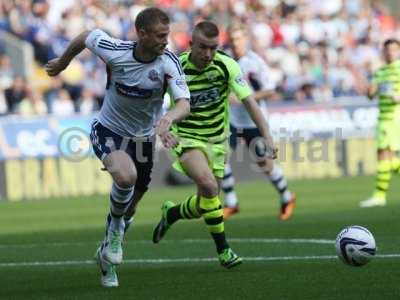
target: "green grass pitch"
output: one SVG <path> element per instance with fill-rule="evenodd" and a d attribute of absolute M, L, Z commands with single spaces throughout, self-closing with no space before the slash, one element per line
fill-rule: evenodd
<path fill-rule="evenodd" d="M 241 213 L 225 222 L 227 236 L 232 240 L 231 245 L 244 259 L 244 264 L 228 271 L 220 267 L 215 259 L 215 249 L 202 221 L 183 221 L 175 225 L 159 245 L 150 244 L 152 231 L 160 216 L 160 207 L 163 200 L 180 201 L 194 191 L 194 187 L 151 189 L 139 207 L 134 226 L 128 233 L 124 251 L 125 263 L 118 268 L 120 287 L 115 289 L 105 289 L 100 286 L 98 268 L 92 260 L 98 241 L 103 237 L 104 219 L 108 206 L 107 197 L 95 197 L 38 201 L 28 201 L 17 203 L 0 202 L 0 299 L 269 299 L 274 300 L 301 299 L 363 299 L 400 299 L 400 191 L 399 178 L 394 178 L 386 207 L 363 209 L 358 208 L 358 202 L 366 198 L 373 187 L 373 177 L 360 177 L 325 180 L 294 181 L 289 185 L 299 196 L 294 218 L 282 223 L 277 219 L 278 207 L 277 196 L 270 185 L 265 181 L 238 184 L 237 190 L 241 200 Z M 344 227 L 353 224 L 365 226 L 371 230 L 375 237 L 380 255 L 396 254 L 392 257 L 377 257 L 369 264 L 360 268 L 346 266 L 335 257 L 333 242 L 338 232 Z"/>

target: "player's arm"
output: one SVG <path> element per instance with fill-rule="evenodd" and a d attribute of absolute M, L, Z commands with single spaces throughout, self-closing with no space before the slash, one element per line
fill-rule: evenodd
<path fill-rule="evenodd" d="M 104 61 L 107 65 L 112 65 L 111 60 L 115 57 L 115 53 L 114 49 L 120 46 L 120 43 L 124 41 L 122 41 L 111 37 L 106 33 L 100 29 L 96 29 L 92 31 L 86 31 L 82 33 L 73 39 L 65 51 L 60 58 L 53 59 L 46 64 L 46 70 L 49 76 L 56 76 L 66 68 L 74 57 L 78 55 L 81 51 L 87 48 L 93 53 Z M 125 45 L 124 45 L 124 47 L 130 47 Z"/>
<path fill-rule="evenodd" d="M 259 130 L 266 143 L 268 156 L 274 160 L 277 156 L 277 149 L 274 145 L 273 140 L 270 134 L 268 124 L 263 115 L 259 106 L 253 96 L 250 88 L 247 83 L 244 79 L 241 71 L 239 66 L 234 60 L 228 61 L 229 79 L 229 83 L 230 87 L 236 95 L 239 100 L 242 101 L 246 109 Z"/>
<path fill-rule="evenodd" d="M 178 122 L 183 119 L 190 114 L 190 102 L 185 98 L 181 98 L 176 100 L 175 106 L 168 111 L 158 122 L 156 126 L 156 134 L 159 135 L 163 144 L 167 148 L 172 148 L 178 145 L 178 141 L 177 139 L 170 130 L 172 124 Z"/>
<path fill-rule="evenodd" d="M 367 97 L 370 99 L 368 100 L 372 100 L 376 97 L 378 90 L 378 85 L 374 83 L 371 83 L 368 88 L 367 93 Z"/>
<path fill-rule="evenodd" d="M 62 72 L 63 70 L 67 68 L 72 59 L 85 49 L 86 45 L 85 46 L 85 41 L 90 33 L 90 31 L 83 32 L 72 40 L 67 48 L 61 57 L 50 60 L 45 66 L 46 71 L 49 76 L 55 76 Z"/>
<path fill-rule="evenodd" d="M 156 126 L 156 133 L 160 136 L 164 146 L 168 148 L 174 147 L 179 143 L 175 137 L 170 131 L 172 124 L 181 121 L 190 114 L 190 94 L 189 89 L 186 83 L 185 76 L 178 58 L 172 53 L 168 52 L 166 55 L 165 72 L 170 93 L 172 99 L 175 99 L 175 104 L 159 121 Z"/>
<path fill-rule="evenodd" d="M 269 126 L 267 121 L 264 117 L 259 106 L 252 95 L 251 95 L 242 100 L 242 101 L 247 111 L 261 133 L 262 136 L 265 140 L 267 148 L 267 152 L 270 158 L 275 159 L 277 156 L 277 149 L 274 144 L 272 137 L 270 133 Z"/>
<path fill-rule="evenodd" d="M 262 90 L 254 93 L 253 96 L 254 100 L 258 102 L 258 101 L 265 100 L 268 98 L 269 98 L 275 94 L 275 91 L 273 90 Z"/>
<path fill-rule="evenodd" d="M 156 126 L 156 132 L 159 136 L 169 131 L 173 123 L 176 123 L 182 120 L 190 114 L 190 103 L 188 99 L 186 98 L 180 98 L 175 100 L 176 103 L 175 103 L 174 107 L 169 110 L 165 115 L 161 117 Z"/>
<path fill-rule="evenodd" d="M 262 89 L 258 91 L 254 92 L 253 96 L 256 101 L 266 100 L 274 95 L 275 95 L 275 84 L 272 83 L 269 76 L 268 77 L 268 73 L 270 69 L 263 59 L 255 53 L 254 59 L 256 59 L 258 68 L 257 71 L 259 75 Z"/>

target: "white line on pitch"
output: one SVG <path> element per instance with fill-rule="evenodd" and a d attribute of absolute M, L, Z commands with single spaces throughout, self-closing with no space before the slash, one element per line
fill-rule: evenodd
<path fill-rule="evenodd" d="M 67 261 L 50 261 L 22 262 L 16 262 L 0 263 L 0 267 L 14 267 L 57 266 L 91 265 L 96 263 L 92 260 L 84 260 L 80 261 L 76 260 L 71 260 Z M 124 260 L 124 264 L 156 264 L 179 263 L 197 263 L 214 262 L 219 261 L 215 258 L 188 258 L 169 258 L 161 259 L 163 258 L 153 259 L 130 259 Z M 331 255 L 323 255 L 319 256 L 273 256 L 243 257 L 244 261 L 283 261 L 306 260 L 330 260 L 337 259 L 337 256 Z M 382 254 L 380 255 L 376 255 L 377 258 L 400 258 L 400 254 Z"/>
<path fill-rule="evenodd" d="M 305 244 L 333 244 L 335 240 L 319 239 L 295 238 L 291 239 L 277 238 L 230 238 L 229 241 L 235 243 L 282 243 Z M 0 244 L 0 249 L 15 248 L 24 248 L 47 247 L 53 247 L 76 246 L 86 246 L 90 244 L 98 244 L 98 241 L 92 241 L 90 242 L 63 242 L 45 243 L 23 244 Z M 180 243 L 188 244 L 205 243 L 209 243 L 212 239 L 193 239 L 171 240 L 166 239 L 161 243 L 171 243 L 175 244 Z M 152 244 L 151 240 L 132 240 L 126 243 L 129 244 Z"/>

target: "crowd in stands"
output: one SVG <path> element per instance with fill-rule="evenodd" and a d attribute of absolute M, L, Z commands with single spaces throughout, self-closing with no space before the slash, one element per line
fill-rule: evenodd
<path fill-rule="evenodd" d="M 269 85 L 275 87 L 276 94 L 269 100 L 298 101 L 331 101 L 338 97 L 363 95 L 372 72 L 381 64 L 380 48 L 383 40 L 400 34 L 400 23 L 380 1 L 360 0 L 168 0 L 141 1 L 56 0 L 0 0 L 0 30 L 9 32 L 33 45 L 35 59 L 41 68 L 50 59 L 61 55 L 70 40 L 84 30 L 100 28 L 117 38 L 135 40 L 134 19 L 138 12 L 147 6 L 154 5 L 162 8 L 169 13 L 172 22 L 169 48 L 176 53 L 184 52 L 189 46 L 191 28 L 197 22 L 205 18 L 214 21 L 220 26 L 222 48 L 229 47 L 226 28 L 232 20 L 241 20 L 248 29 L 252 49 L 264 58 L 268 66 Z M 36 78 L 24 78 L 14 72 L 11 61 L 0 43 L 0 114 L 14 114 L 33 115 L 49 113 L 67 115 L 77 112 L 85 114 L 98 110 L 101 105 L 106 79 L 105 65 L 86 49 L 63 74 L 51 79 L 46 89 L 34 89 L 30 83 Z"/>

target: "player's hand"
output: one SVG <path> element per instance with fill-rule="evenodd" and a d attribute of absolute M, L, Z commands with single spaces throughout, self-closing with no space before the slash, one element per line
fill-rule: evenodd
<path fill-rule="evenodd" d="M 48 62 L 45 66 L 45 69 L 48 75 L 51 76 L 55 76 L 62 72 L 67 66 L 67 64 L 66 64 L 59 59 L 61 58 L 56 58 L 49 61 Z"/>
<path fill-rule="evenodd" d="M 160 136 L 160 137 L 165 134 L 168 133 L 171 127 L 172 123 L 172 119 L 166 115 L 164 115 L 158 122 L 156 126 L 156 134 Z"/>
<path fill-rule="evenodd" d="M 160 135 L 161 140 L 164 146 L 164 147 L 168 149 L 173 148 L 177 146 L 179 142 L 178 140 L 173 133 L 169 132 L 167 132 L 165 133 Z"/>
<path fill-rule="evenodd" d="M 392 97 L 394 101 L 394 102 L 399 103 L 400 103 L 400 95 L 396 95 L 398 94 L 392 96 Z"/>
<path fill-rule="evenodd" d="M 277 158 L 278 148 L 276 147 L 271 139 L 267 139 L 266 142 L 267 151 L 266 154 L 267 158 L 271 159 L 275 159 Z"/>

